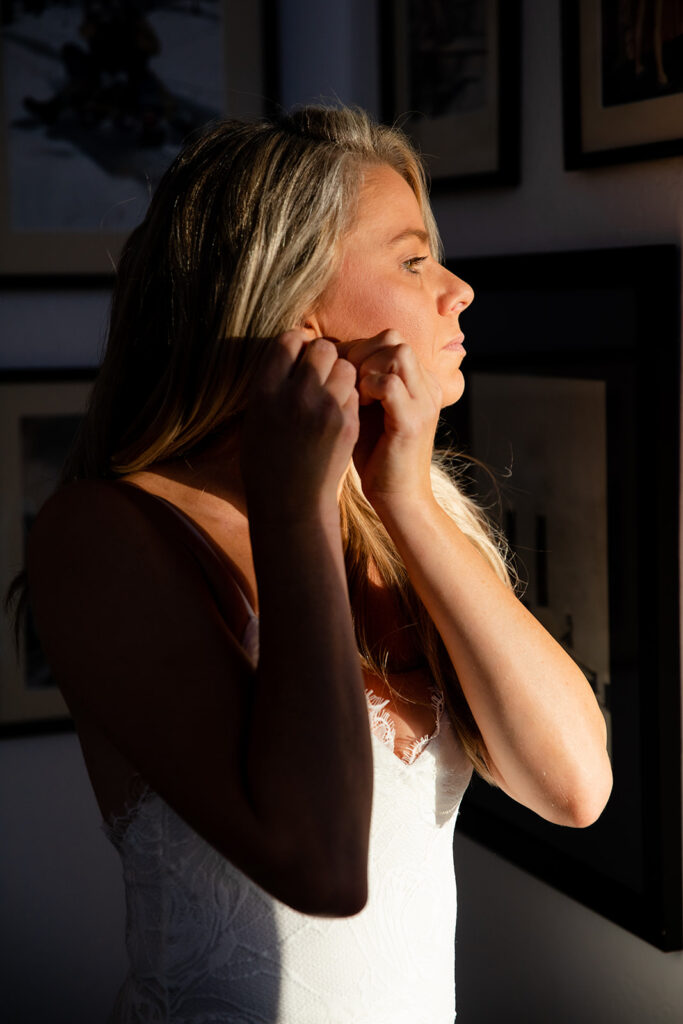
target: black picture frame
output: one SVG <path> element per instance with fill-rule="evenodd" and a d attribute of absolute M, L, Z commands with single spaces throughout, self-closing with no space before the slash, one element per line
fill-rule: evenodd
<path fill-rule="evenodd" d="M 43 369 L 0 369 L 0 562 L 0 592 L 3 604 L 10 584 L 24 567 L 25 542 L 33 517 L 57 484 L 62 465 L 84 409 L 96 372 L 95 367 L 62 367 Z M 42 654 L 29 608 L 16 646 L 12 618 L 3 610 L 0 619 L 0 738 L 73 729 L 73 721 Z"/>
<path fill-rule="evenodd" d="M 649 16 L 638 34 L 635 29 L 636 5 L 619 5 L 617 0 L 602 0 L 601 4 L 587 0 L 561 0 L 564 130 L 564 166 L 569 170 L 668 157 L 683 153 L 683 35 L 672 25 L 668 39 L 666 22 L 668 2 L 664 0 L 664 26 L 657 34 L 654 25 L 654 4 L 641 7 Z"/>
<path fill-rule="evenodd" d="M 150 194 L 184 142 L 205 123 L 223 116 L 254 118 L 274 113 L 279 99 L 278 0 L 231 1 L 203 0 L 189 5 L 152 0 L 138 11 L 120 4 L 68 4 L 47 0 L 41 4 L 7 5 L 0 27 L 0 56 L 6 73 L 0 76 L 0 274 L 104 274 L 115 266 L 124 240 L 144 215 Z M 134 60 L 120 40 L 126 30 L 138 41 Z"/>
<path fill-rule="evenodd" d="M 381 114 L 385 123 L 397 123 L 410 135 L 426 161 L 433 192 L 519 184 L 520 171 L 520 115 L 521 17 L 519 0 L 478 0 L 464 4 L 459 0 L 440 0 L 435 4 L 424 4 L 417 0 L 380 0 Z"/>
<path fill-rule="evenodd" d="M 551 452 L 570 465 L 576 415 L 564 399 L 553 406 L 558 383 L 589 394 L 592 409 L 604 408 L 604 458 L 607 571 L 609 700 L 614 789 L 601 819 L 587 829 L 568 829 L 549 824 L 477 778 L 473 783 L 460 809 L 459 828 L 469 836 L 664 951 L 682 949 L 681 902 L 681 777 L 678 530 L 679 522 L 680 257 L 674 245 L 629 248 L 450 260 L 451 269 L 472 284 L 477 299 L 463 317 L 468 353 L 464 367 L 467 384 L 463 399 L 444 414 L 446 432 L 456 445 L 470 446 L 477 413 L 477 379 L 485 381 L 486 430 L 470 454 L 487 461 L 486 431 L 507 441 L 514 435 L 534 439 L 529 451 L 523 440 L 511 454 L 512 476 L 501 481 L 503 509 L 521 464 L 533 465 L 550 436 Z M 510 420 L 534 423 L 523 381 L 532 381 L 531 395 L 545 394 L 553 410 L 531 431 Z M 552 531 L 534 540 L 522 557 L 539 574 L 533 560 L 554 558 Z M 554 495 L 555 506 L 564 501 L 573 509 L 583 509 L 581 482 L 571 495 Z M 507 383 L 513 392 L 498 415 L 490 394 L 503 394 Z M 583 446 L 573 457 L 599 466 L 601 460 Z"/>

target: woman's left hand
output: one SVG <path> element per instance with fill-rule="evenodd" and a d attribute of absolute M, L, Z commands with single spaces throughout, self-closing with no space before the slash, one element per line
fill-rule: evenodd
<path fill-rule="evenodd" d="M 413 350 L 396 330 L 387 330 L 374 337 L 338 345 L 339 352 L 357 368 L 361 410 L 360 436 L 353 455 L 366 498 L 377 508 L 405 497 L 421 499 L 431 495 L 430 469 L 435 432 L 441 407 L 442 391 L 437 379 L 420 363 Z"/>

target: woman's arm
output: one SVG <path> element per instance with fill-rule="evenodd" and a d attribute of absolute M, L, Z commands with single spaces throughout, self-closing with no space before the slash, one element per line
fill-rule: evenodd
<path fill-rule="evenodd" d="M 440 389 L 434 378 L 421 367 L 410 348 L 393 331 L 355 345 L 346 354 L 359 368 L 361 402 L 369 405 L 356 456 L 364 489 L 400 552 L 414 586 L 441 635 L 488 750 L 492 775 L 506 793 L 547 819 L 560 824 L 582 826 L 593 822 L 603 809 L 611 788 L 611 770 L 605 747 L 606 731 L 601 711 L 582 672 L 501 581 L 433 497 L 429 473 L 432 443 L 440 406 Z"/>
<path fill-rule="evenodd" d="M 124 486 L 90 480 L 65 488 L 44 508 L 31 534 L 28 562 L 31 598 L 46 653 L 76 717 L 92 720 L 150 784 L 187 822 L 268 892 L 304 912 L 340 915 L 358 912 L 365 900 L 372 769 L 365 697 L 350 614 L 335 492 L 358 433 L 355 373 L 329 343 L 315 343 L 301 356 L 303 335 L 299 332 L 276 343 L 245 425 L 244 459 L 261 616 L 261 658 L 255 672 L 220 613 L 201 566 L 180 539 L 162 531 Z"/>
<path fill-rule="evenodd" d="M 504 792 L 556 824 L 583 826 L 590 824 L 600 815 L 611 790 L 611 771 L 606 752 L 605 722 L 585 676 L 564 651 L 488 567 L 483 558 L 434 500 L 393 502 L 378 510 L 404 561 L 413 584 L 440 633 L 457 672 L 459 681 L 487 748 L 491 773 Z"/>

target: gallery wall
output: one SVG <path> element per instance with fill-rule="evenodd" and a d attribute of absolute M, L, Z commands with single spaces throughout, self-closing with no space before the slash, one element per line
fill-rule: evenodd
<path fill-rule="evenodd" d="M 75 736 L 69 734 L 0 741 L 0 981 L 5 1019 L 13 1024 L 103 1022 L 124 969 L 122 884 L 117 859 L 102 833 Z M 670 1024 L 683 1018 L 683 954 L 661 952 L 514 867 L 461 835 L 455 843 L 460 909 L 457 945 L 458 1020 L 466 1024 L 547 1024 Z M 522 176 L 520 186 L 438 196 L 434 204 L 448 257 L 633 245 L 683 241 L 683 157 L 566 173 L 562 162 L 559 0 L 523 0 Z M 379 92 L 376 74 L 377 28 L 372 5 L 358 0 L 323 5 L 314 0 L 280 0 L 282 93 L 284 104 L 333 96 L 377 110 Z M 0 295 L 0 367 L 98 362 L 105 306 L 73 297 L 57 314 L 46 297 L 42 311 L 9 303 Z M 524 308 L 510 308 L 510 331 L 524 331 Z"/>

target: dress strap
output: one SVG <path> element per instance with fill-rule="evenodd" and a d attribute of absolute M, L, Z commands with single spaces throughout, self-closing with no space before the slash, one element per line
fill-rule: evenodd
<path fill-rule="evenodd" d="M 227 555 L 195 520 L 172 502 L 124 479 L 116 480 L 115 486 L 124 486 L 128 494 L 151 511 L 163 509 L 175 523 L 180 525 L 185 535 L 190 535 L 194 541 L 199 540 L 199 545 L 192 543 L 192 550 L 205 571 L 218 604 L 223 610 L 227 610 L 216 585 L 218 578 L 223 586 L 227 582 L 248 617 L 247 627 L 258 617 L 235 575 L 234 569 Z"/>

